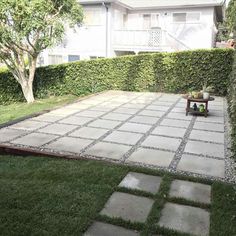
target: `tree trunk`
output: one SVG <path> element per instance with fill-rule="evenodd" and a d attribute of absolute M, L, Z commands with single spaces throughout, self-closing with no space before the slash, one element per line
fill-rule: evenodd
<path fill-rule="evenodd" d="M 33 103 L 35 99 L 34 100 L 33 89 L 33 83 L 29 81 L 29 82 L 24 83 L 21 85 L 24 96 L 28 104 L 29 103 Z"/>

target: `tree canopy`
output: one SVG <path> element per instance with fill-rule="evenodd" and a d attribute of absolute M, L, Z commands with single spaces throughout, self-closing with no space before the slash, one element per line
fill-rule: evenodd
<path fill-rule="evenodd" d="M 7 66 L 21 86 L 25 97 L 28 102 L 34 101 L 32 90 L 32 85 L 34 77 L 37 59 L 39 55 L 43 50 L 56 44 L 62 40 L 67 25 L 73 26 L 76 24 L 81 22 L 83 17 L 82 9 L 76 0 L 0 0 L 0 58 Z"/>

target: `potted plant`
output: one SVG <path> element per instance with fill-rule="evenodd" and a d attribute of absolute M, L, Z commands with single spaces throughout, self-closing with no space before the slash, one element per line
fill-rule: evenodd
<path fill-rule="evenodd" d="M 207 100 L 208 98 L 209 100 L 210 94 L 211 90 L 212 92 L 212 87 L 210 86 L 208 86 L 208 79 L 204 79 L 203 86 L 203 87 L 202 91 L 201 91 L 203 95 L 203 99 Z"/>

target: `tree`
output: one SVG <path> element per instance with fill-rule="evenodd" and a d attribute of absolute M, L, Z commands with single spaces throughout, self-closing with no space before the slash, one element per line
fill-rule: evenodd
<path fill-rule="evenodd" d="M 228 5 L 226 12 L 226 23 L 230 32 L 234 34 L 234 38 L 236 38 L 236 0 L 231 0 Z"/>
<path fill-rule="evenodd" d="M 21 86 L 24 96 L 28 103 L 34 102 L 33 83 L 36 69 L 37 59 L 39 55 L 43 50 L 60 42 L 64 35 L 66 25 L 74 26 L 76 24 L 81 22 L 83 17 L 81 6 L 78 4 L 77 0 L 0 0 L 0 58 L 7 66 L 10 71 Z"/>

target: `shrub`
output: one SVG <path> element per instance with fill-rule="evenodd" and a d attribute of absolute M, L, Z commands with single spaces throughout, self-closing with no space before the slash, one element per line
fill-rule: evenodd
<path fill-rule="evenodd" d="M 234 58 L 233 69 L 230 78 L 230 84 L 228 94 L 228 109 L 231 121 L 231 125 L 232 129 L 231 131 L 232 137 L 232 148 L 235 160 L 236 160 L 236 50 L 234 54 Z"/>
<path fill-rule="evenodd" d="M 214 49 L 210 50 L 199 50 L 170 53 L 163 53 L 143 54 L 136 56 L 127 56 L 108 59 L 101 59 L 88 61 L 84 61 L 37 68 L 34 84 L 34 92 L 36 98 L 43 98 L 52 95 L 58 96 L 67 94 L 82 95 L 113 89 L 132 91 L 155 91 L 179 93 L 183 93 L 191 90 L 200 90 L 202 87 L 202 81 L 205 77 L 209 79 L 209 85 L 213 86 L 216 94 L 225 95 L 227 91 L 228 78 L 231 71 L 233 50 L 227 49 Z M 7 70 L 0 72 L 0 104 L 4 104 L 16 101 L 23 101 L 23 96 L 20 87 L 11 74 Z"/>

